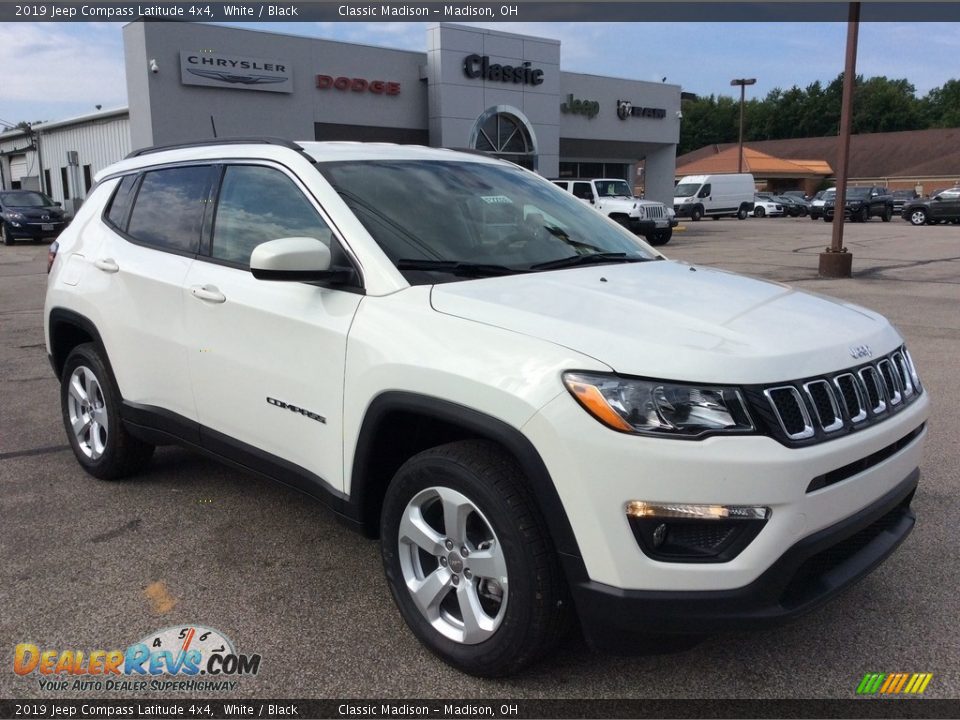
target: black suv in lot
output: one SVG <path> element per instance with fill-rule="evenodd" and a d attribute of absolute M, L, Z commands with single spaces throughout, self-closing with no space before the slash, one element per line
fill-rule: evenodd
<path fill-rule="evenodd" d="M 846 193 L 844 216 L 854 221 L 865 222 L 872 217 L 880 217 L 884 222 L 888 222 L 892 219 L 894 212 L 894 200 L 886 188 L 875 186 L 866 186 L 864 187 L 848 187 Z M 825 222 L 832 222 L 835 210 L 836 196 L 834 195 L 825 201 L 823 208 L 823 218 Z"/>
<path fill-rule="evenodd" d="M 66 225 L 64 215 L 60 205 L 42 193 L 36 191 L 13 190 L 0 192 L 0 234 L 5 245 L 12 245 L 16 238 L 25 238 L 37 240 L 57 237 Z"/>
<path fill-rule="evenodd" d="M 905 204 L 902 211 L 902 217 L 913 225 L 918 226 L 928 224 L 935 224 L 939 222 L 960 222 L 960 187 L 955 187 L 940 192 L 928 199 L 918 199 Z"/>

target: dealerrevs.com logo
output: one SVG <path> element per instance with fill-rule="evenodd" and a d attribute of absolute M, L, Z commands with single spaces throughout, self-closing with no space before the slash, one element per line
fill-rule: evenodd
<path fill-rule="evenodd" d="M 199 625 L 169 627 L 150 634 L 123 650 L 44 649 L 33 643 L 20 643 L 15 647 L 13 671 L 20 676 L 36 676 L 40 690 L 57 691 L 187 691 L 231 691 L 237 688 L 239 676 L 255 676 L 259 672 L 261 659 L 259 654 L 238 654 L 231 640 L 217 630 Z"/>

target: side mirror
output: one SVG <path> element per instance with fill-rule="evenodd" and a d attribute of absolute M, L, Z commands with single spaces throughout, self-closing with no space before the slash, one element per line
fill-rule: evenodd
<path fill-rule="evenodd" d="M 55 200 L 54 205 L 58 207 L 62 207 L 62 203 L 60 201 L 56 201 Z"/>
<path fill-rule="evenodd" d="M 250 269 L 254 277 L 261 280 L 293 281 L 308 282 L 329 279 L 330 275 L 331 256 L 329 248 L 317 239 L 305 237 L 290 237 L 265 242 L 255 247 L 250 257 Z"/>

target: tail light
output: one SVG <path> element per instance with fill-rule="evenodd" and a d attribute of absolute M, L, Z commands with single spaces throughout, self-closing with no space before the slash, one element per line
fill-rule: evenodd
<path fill-rule="evenodd" d="M 59 247 L 58 241 L 53 241 L 55 242 L 51 243 L 48 249 L 47 260 L 47 274 L 49 274 L 52 268 L 52 266 L 56 258 Z"/>

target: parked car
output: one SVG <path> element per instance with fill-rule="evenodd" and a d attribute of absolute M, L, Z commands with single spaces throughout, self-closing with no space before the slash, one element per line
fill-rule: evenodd
<path fill-rule="evenodd" d="M 796 198 L 807 201 L 809 203 L 809 198 L 805 192 L 801 190 L 789 190 L 781 193 L 782 196 L 786 196 Z"/>
<path fill-rule="evenodd" d="M 814 196 L 810 203 L 809 216 L 812 220 L 822 219 L 823 215 L 823 209 L 827 200 L 833 200 L 836 188 L 829 188 L 829 189 L 817 192 Z"/>
<path fill-rule="evenodd" d="M 575 618 L 592 647 L 634 652 L 654 635 L 700 633 L 770 624 L 805 614 L 871 572 L 909 535 L 930 402 L 901 336 L 882 315 L 840 301 L 704 266 L 669 261 L 629 232 L 530 171 L 496 158 L 407 145 L 233 140 L 142 150 L 97 174 L 94 189 L 56 245 L 43 312 L 46 348 L 59 385 L 64 430 L 79 466 L 95 478 L 120 481 L 145 468 L 156 444 L 179 443 L 317 496 L 354 528 L 379 539 L 386 583 L 410 632 L 439 657 L 463 671 L 483 676 L 510 675 L 554 650 Z M 267 553 L 313 553 L 307 546 L 265 549 Z M 282 620 L 301 627 L 311 610 Z M 269 545 L 270 539 L 250 533 L 247 542 Z M 115 493 L 131 503 L 135 487 Z"/>
<path fill-rule="evenodd" d="M 551 181 L 557 186 L 569 192 L 590 206 L 626 227 L 634 233 L 642 235 L 651 245 L 662 245 L 668 243 L 672 236 L 672 229 L 678 225 L 675 214 L 663 203 L 634 197 L 628 183 L 621 179 L 564 179 Z"/>
<path fill-rule="evenodd" d="M 773 201 L 782 205 L 786 214 L 791 217 L 797 217 L 806 216 L 809 212 L 809 203 L 802 198 L 786 195 L 774 195 L 772 198 Z"/>
<path fill-rule="evenodd" d="M 754 200 L 754 205 L 753 216 L 757 218 L 761 218 L 765 216 L 776 217 L 781 217 L 785 214 L 784 205 L 772 199 L 765 199 L 757 194 Z"/>
<path fill-rule="evenodd" d="M 866 222 L 872 217 L 880 217 L 883 222 L 889 222 L 893 216 L 893 198 L 885 188 L 877 186 L 859 186 L 847 188 L 845 200 L 844 217 L 856 222 Z M 826 200 L 823 207 L 823 218 L 825 222 L 832 222 L 835 211 L 835 196 Z"/>
<path fill-rule="evenodd" d="M 896 190 L 891 193 L 894 202 L 893 209 L 895 215 L 902 215 L 902 211 L 905 204 L 918 198 L 918 195 L 915 190 Z"/>
<path fill-rule="evenodd" d="M 903 218 L 916 226 L 941 222 L 949 222 L 956 223 L 960 222 L 960 186 L 942 191 L 930 199 L 916 199 L 905 204 L 902 211 Z"/>
<path fill-rule="evenodd" d="M 55 202 L 44 194 L 37 191 L 21 190 L 0 191 L 0 234 L 5 245 L 12 245 L 15 239 L 29 239 L 37 241 L 57 237 L 67 224 L 59 202 Z"/>

